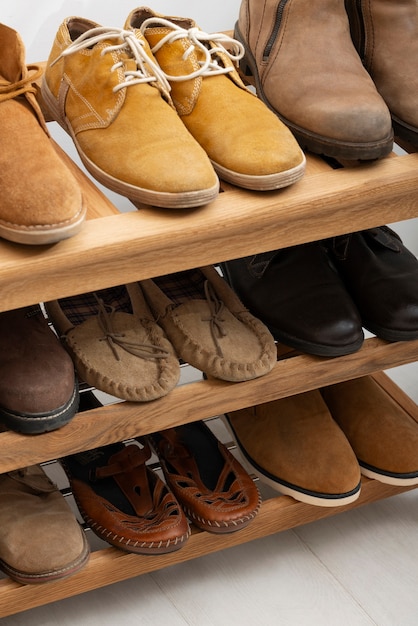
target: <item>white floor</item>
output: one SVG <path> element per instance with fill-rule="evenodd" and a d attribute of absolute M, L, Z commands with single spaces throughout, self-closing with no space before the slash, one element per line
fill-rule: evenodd
<path fill-rule="evenodd" d="M 114 626 L 119 623 L 128 626 L 302 626 L 336 626 L 340 623 L 349 626 L 418 626 L 418 489 L 320 521 L 130 580 L 2 619 L 1 626 Z M 417 401 L 418 397 L 418 365 L 408 365 L 391 371 L 390 375 Z"/>

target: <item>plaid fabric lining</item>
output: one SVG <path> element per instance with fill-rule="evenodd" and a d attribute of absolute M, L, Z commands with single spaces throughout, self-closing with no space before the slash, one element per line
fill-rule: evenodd
<path fill-rule="evenodd" d="M 179 272 L 155 278 L 153 280 L 164 293 L 169 298 L 177 305 L 187 300 L 194 299 L 205 299 L 204 290 L 204 284 L 206 279 L 202 272 L 198 269 L 186 270 L 188 271 Z"/>
<path fill-rule="evenodd" d="M 60 306 L 67 317 L 74 326 L 78 325 L 85 321 L 88 317 L 94 316 L 98 314 L 98 305 L 97 298 L 102 299 L 105 304 L 114 308 L 115 310 L 129 313 L 133 313 L 128 292 L 124 285 L 105 289 L 61 299 L 59 301 Z"/>

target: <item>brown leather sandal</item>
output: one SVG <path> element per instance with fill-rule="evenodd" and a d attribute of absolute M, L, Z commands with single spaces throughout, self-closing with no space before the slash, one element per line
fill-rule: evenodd
<path fill-rule="evenodd" d="M 223 444 L 215 436 L 204 422 L 195 422 L 159 432 L 149 436 L 150 441 L 160 459 L 167 483 L 191 520 L 198 527 L 212 533 L 227 533 L 236 531 L 248 525 L 255 517 L 260 507 L 261 498 L 257 487 L 247 472 Z"/>
<path fill-rule="evenodd" d="M 69 456 L 62 460 L 62 464 L 68 476 L 75 500 L 83 518 L 95 534 L 110 544 L 129 552 L 144 554 L 161 554 L 175 551 L 184 545 L 191 533 L 188 521 L 175 497 L 155 472 L 146 466 L 146 462 L 151 456 L 149 445 L 142 443 L 142 448 L 135 444 L 126 445 L 118 443 Z"/>

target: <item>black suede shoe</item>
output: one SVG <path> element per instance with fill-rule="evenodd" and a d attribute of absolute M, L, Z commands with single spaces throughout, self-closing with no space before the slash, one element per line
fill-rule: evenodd
<path fill-rule="evenodd" d="M 337 237 L 329 240 L 329 250 L 336 267 L 360 313 L 364 327 L 376 335 L 388 341 L 414 340 L 418 338 L 418 260 L 403 244 L 399 236 L 387 226 L 376 228 Z"/>
<path fill-rule="evenodd" d="M 333 267 L 323 246 L 319 242 L 315 242 L 226 262 L 221 265 L 225 277 L 249 311 L 266 324 L 276 340 L 300 351 L 321 356 L 339 356 L 357 351 L 362 345 L 364 338 L 360 316 L 340 277 Z"/>

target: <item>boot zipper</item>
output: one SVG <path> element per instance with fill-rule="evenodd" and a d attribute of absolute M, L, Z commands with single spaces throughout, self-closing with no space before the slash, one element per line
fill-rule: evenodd
<path fill-rule="evenodd" d="M 289 0 L 280 0 L 277 6 L 276 14 L 274 23 L 273 28 L 268 40 L 264 49 L 263 56 L 263 61 L 267 61 L 271 52 L 271 50 L 277 37 L 278 33 L 280 27 L 284 9 Z"/>

